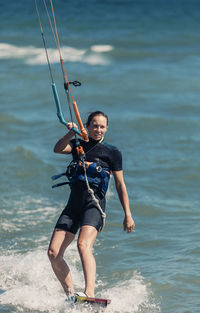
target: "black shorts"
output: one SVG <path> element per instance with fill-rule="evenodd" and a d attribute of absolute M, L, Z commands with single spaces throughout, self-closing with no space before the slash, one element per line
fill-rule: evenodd
<path fill-rule="evenodd" d="M 97 206 L 96 202 L 94 201 L 86 188 L 82 188 L 82 186 L 74 186 L 71 191 L 69 199 L 67 204 L 65 208 L 61 214 L 56 224 L 55 228 L 60 229 L 76 234 L 80 226 L 89 225 L 95 227 L 99 231 L 102 225 L 103 221 L 101 213 Z M 101 207 L 104 212 L 105 210 L 105 203 L 106 205 L 105 197 L 102 199 L 99 198 L 95 192 L 95 196 L 98 200 Z"/>

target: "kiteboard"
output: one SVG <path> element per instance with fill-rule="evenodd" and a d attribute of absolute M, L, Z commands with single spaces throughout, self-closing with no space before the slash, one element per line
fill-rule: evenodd
<path fill-rule="evenodd" d="M 110 301 L 112 300 L 99 298 L 95 298 L 79 295 L 75 295 L 75 303 L 82 303 L 95 304 L 105 307 L 112 302 Z"/>

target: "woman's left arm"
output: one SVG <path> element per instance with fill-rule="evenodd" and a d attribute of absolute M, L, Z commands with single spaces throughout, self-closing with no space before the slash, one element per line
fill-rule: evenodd
<path fill-rule="evenodd" d="M 114 171 L 112 172 L 114 177 L 116 189 L 121 203 L 125 214 L 124 222 L 123 223 L 124 227 L 124 231 L 130 232 L 134 229 L 135 225 L 134 220 L 133 220 L 129 204 L 129 200 L 127 191 L 126 186 L 124 181 L 123 172 L 122 170 L 118 171 Z"/>

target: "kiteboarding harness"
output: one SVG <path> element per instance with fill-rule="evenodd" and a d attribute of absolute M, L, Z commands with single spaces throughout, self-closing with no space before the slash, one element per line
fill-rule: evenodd
<path fill-rule="evenodd" d="M 53 181 L 63 176 L 67 177 L 68 181 L 63 182 L 53 185 L 52 188 L 55 188 L 64 185 L 68 184 L 71 188 L 78 183 L 85 183 L 88 191 L 92 199 L 95 203 L 102 216 L 102 226 L 100 230 L 101 232 L 105 224 L 106 213 L 102 209 L 100 205 L 99 200 L 94 193 L 98 194 L 99 198 L 102 199 L 105 195 L 107 191 L 111 172 L 110 169 L 102 166 L 99 159 L 94 162 L 86 162 L 86 154 L 90 152 L 96 145 L 95 144 L 92 148 L 82 155 L 78 155 L 78 158 L 75 160 L 73 159 L 67 168 L 66 172 L 56 175 L 52 176 Z M 98 141 L 97 144 L 101 142 Z"/>

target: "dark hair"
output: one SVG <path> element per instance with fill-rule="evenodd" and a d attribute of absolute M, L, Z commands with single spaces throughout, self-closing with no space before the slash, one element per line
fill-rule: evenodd
<path fill-rule="evenodd" d="M 87 128 L 90 124 L 93 118 L 98 115 L 101 115 L 105 117 L 107 121 L 107 126 L 108 124 L 108 116 L 104 113 L 101 111 L 97 111 L 90 113 L 87 120 L 86 125 Z"/>

